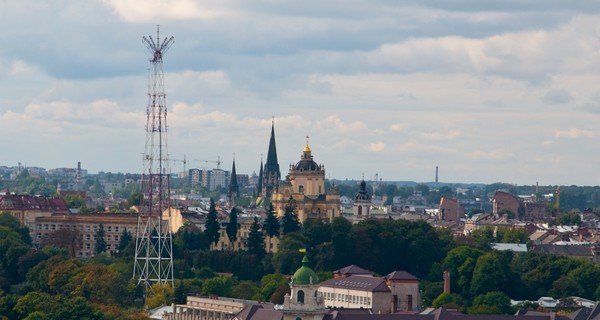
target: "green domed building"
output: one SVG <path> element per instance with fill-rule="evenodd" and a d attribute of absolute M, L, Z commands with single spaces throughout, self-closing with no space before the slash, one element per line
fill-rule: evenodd
<path fill-rule="evenodd" d="M 294 274 L 291 279 L 291 285 L 301 285 L 318 284 L 318 277 L 316 273 L 309 267 L 309 260 L 306 255 L 302 260 L 302 265 Z"/>
<path fill-rule="evenodd" d="M 284 315 L 283 320 L 320 320 L 327 313 L 328 309 L 324 307 L 324 300 L 318 294 L 319 283 L 317 275 L 309 265 L 309 259 L 305 255 L 302 260 L 302 265 L 293 275 L 290 282 L 291 293 L 285 295 L 283 309 Z"/>

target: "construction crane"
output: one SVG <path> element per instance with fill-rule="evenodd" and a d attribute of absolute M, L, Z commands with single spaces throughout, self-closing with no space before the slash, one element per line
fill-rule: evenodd
<path fill-rule="evenodd" d="M 556 187 L 551 186 L 547 187 L 541 186 L 540 187 L 538 182 L 536 182 L 535 190 L 536 194 L 540 192 L 541 191 L 554 191 L 555 193 L 555 205 L 557 212 L 560 212 L 560 186 L 554 186 Z"/>
<path fill-rule="evenodd" d="M 187 159 L 185 155 L 184 154 L 183 159 L 170 159 L 170 161 L 174 162 L 178 162 L 182 163 L 183 167 L 183 169 L 182 173 L 183 177 L 187 176 L 188 172 L 187 171 Z"/>
<path fill-rule="evenodd" d="M 217 169 L 220 169 L 220 166 L 222 162 L 220 158 L 220 156 L 219 155 L 216 161 L 214 160 L 195 159 L 194 160 L 199 162 L 208 163 L 216 163 L 217 167 Z"/>

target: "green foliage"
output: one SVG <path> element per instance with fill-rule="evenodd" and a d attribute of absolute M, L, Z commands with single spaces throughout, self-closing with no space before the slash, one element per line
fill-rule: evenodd
<path fill-rule="evenodd" d="M 274 254 L 272 260 L 273 265 L 278 273 L 285 274 L 291 274 L 300 267 L 303 254 L 299 252 L 300 249 L 304 249 L 307 241 L 306 236 L 299 232 L 285 234 L 281 239 L 277 253 Z"/>
<path fill-rule="evenodd" d="M 120 235 L 119 241 L 117 249 L 119 252 L 123 252 L 128 246 L 131 243 L 132 239 L 132 235 L 130 231 L 129 231 L 125 228 L 123 228 L 123 230 Z"/>
<path fill-rule="evenodd" d="M 230 242 L 232 243 L 236 241 L 237 240 L 238 224 L 237 220 L 238 216 L 238 211 L 239 211 L 236 206 L 230 210 L 229 221 L 229 222 L 226 227 L 226 232 Z"/>
<path fill-rule="evenodd" d="M 492 314 L 507 313 L 511 313 L 512 311 L 510 304 L 510 299 L 505 293 L 497 291 L 492 291 L 475 297 L 473 301 L 472 308 L 469 308 L 469 314 L 478 314 L 489 313 L 493 310 Z"/>
<path fill-rule="evenodd" d="M 96 239 L 94 249 L 95 254 L 99 254 L 105 252 L 107 248 L 107 244 L 105 238 L 105 232 L 103 224 L 101 223 L 95 235 Z"/>
<path fill-rule="evenodd" d="M 475 296 L 492 291 L 499 291 L 503 288 L 501 287 L 508 281 L 505 270 L 505 265 L 503 265 L 501 260 L 496 252 L 488 252 L 477 259 L 475 267 L 473 271 L 473 275 L 471 283 L 471 295 Z"/>
<path fill-rule="evenodd" d="M 567 213 L 561 215 L 551 222 L 552 225 L 575 225 L 579 226 L 582 224 L 581 217 L 579 214 L 575 213 Z"/>
<path fill-rule="evenodd" d="M 238 284 L 232 289 L 232 297 L 235 298 L 243 299 L 248 300 L 252 299 L 259 291 L 259 288 L 251 281 L 243 281 Z"/>
<path fill-rule="evenodd" d="M 301 226 L 298 217 L 297 212 L 296 214 L 297 206 L 296 202 L 291 195 L 285 207 L 284 215 L 283 215 L 281 224 L 282 226 L 282 234 L 287 234 L 293 232 L 299 231 Z"/>
<path fill-rule="evenodd" d="M 264 235 L 260 229 L 260 225 L 259 225 L 257 217 L 254 217 L 253 223 L 250 229 L 248 236 L 248 253 L 256 255 L 260 258 L 264 257 L 266 253 L 265 250 Z"/>
<path fill-rule="evenodd" d="M 148 291 L 148 295 L 146 299 L 146 308 L 153 309 L 165 305 L 170 305 L 174 296 L 174 288 L 170 284 L 160 283 L 153 283 L 151 290 Z"/>
<path fill-rule="evenodd" d="M 219 240 L 219 236 L 220 226 L 218 220 L 216 208 L 215 204 L 213 199 L 211 197 L 209 212 L 207 216 L 206 226 L 205 233 L 211 244 L 217 244 Z"/>
<path fill-rule="evenodd" d="M 443 292 L 445 293 L 441 293 L 438 297 L 434 299 L 431 305 L 431 307 L 435 308 L 444 307 L 454 307 L 461 304 L 461 300 L 460 295 Z"/>
<path fill-rule="evenodd" d="M 19 234 L 22 241 L 27 244 L 31 246 L 31 240 L 28 228 L 20 224 L 19 220 L 7 212 L 0 213 L 0 226 L 7 227 L 12 230 Z"/>
<path fill-rule="evenodd" d="M 281 283 L 275 290 L 274 292 L 269 299 L 270 302 L 276 304 L 283 304 L 285 295 L 290 293 L 291 289 L 288 283 Z"/>
<path fill-rule="evenodd" d="M 270 274 L 263 277 L 260 282 L 261 286 L 259 293 L 261 294 L 262 300 L 272 299 L 271 298 L 279 286 L 288 285 L 288 279 L 282 275 L 278 273 L 274 274 Z"/>
<path fill-rule="evenodd" d="M 210 295 L 227 296 L 231 296 L 233 288 L 236 284 L 236 280 L 232 277 L 220 276 L 222 277 L 217 277 L 205 280 L 203 283 L 202 294 L 207 296 Z"/>
<path fill-rule="evenodd" d="M 271 238 L 280 236 L 280 225 L 279 221 L 275 215 L 274 210 L 272 203 L 270 203 L 267 212 L 265 222 L 263 228 L 265 231 L 267 236 Z"/>

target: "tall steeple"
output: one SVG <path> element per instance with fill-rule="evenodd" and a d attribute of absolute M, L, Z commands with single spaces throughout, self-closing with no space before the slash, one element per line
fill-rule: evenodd
<path fill-rule="evenodd" d="M 236 170 L 235 165 L 235 154 L 234 154 L 232 167 L 229 186 L 229 195 L 230 201 L 233 206 L 235 206 L 235 199 L 239 191 L 237 180 Z"/>
<path fill-rule="evenodd" d="M 257 192 L 257 196 L 263 196 L 263 173 L 264 175 L 263 168 L 263 162 L 262 153 L 261 156 L 261 160 L 260 167 L 257 184 L 256 186 Z"/>
<path fill-rule="evenodd" d="M 281 175 L 279 165 L 277 158 L 276 146 L 274 128 L 274 117 L 272 120 L 272 127 L 270 139 L 264 173 L 264 178 L 263 183 L 265 184 L 266 190 L 265 196 L 270 197 L 272 193 L 278 191 L 279 183 L 281 179 Z"/>

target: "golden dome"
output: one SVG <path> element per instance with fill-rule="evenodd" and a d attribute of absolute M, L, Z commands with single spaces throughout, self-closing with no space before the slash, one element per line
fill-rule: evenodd
<path fill-rule="evenodd" d="M 311 150 L 308 145 L 309 144 L 307 144 L 304 149 L 303 151 L 306 152 L 311 152 Z"/>

